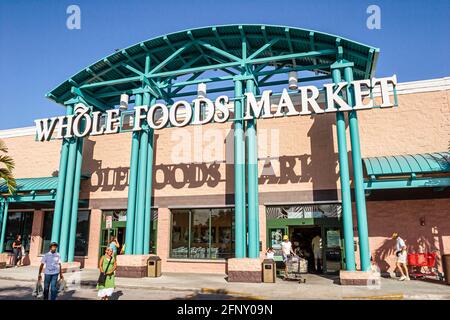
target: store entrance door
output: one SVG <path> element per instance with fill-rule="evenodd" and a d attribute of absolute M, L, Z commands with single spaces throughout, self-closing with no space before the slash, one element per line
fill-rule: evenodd
<path fill-rule="evenodd" d="M 299 256 L 302 257 L 308 261 L 308 273 L 315 273 L 322 272 L 323 268 L 323 265 L 318 264 L 318 270 L 315 266 L 314 255 L 312 244 L 313 239 L 317 236 L 321 236 L 321 227 L 316 225 L 310 226 L 290 226 L 289 234 L 291 243 L 292 243 L 294 252 Z"/>
<path fill-rule="evenodd" d="M 119 254 L 121 254 L 123 246 L 124 246 L 126 231 L 126 222 L 114 222 L 112 227 L 110 228 L 103 228 L 102 230 L 100 250 L 100 256 L 104 254 L 105 252 L 106 247 L 109 245 L 111 237 L 113 236 L 116 238 L 120 245 L 117 252 Z"/>

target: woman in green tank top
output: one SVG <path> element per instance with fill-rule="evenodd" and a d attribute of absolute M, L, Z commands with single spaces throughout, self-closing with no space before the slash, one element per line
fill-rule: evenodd
<path fill-rule="evenodd" d="M 110 247 L 107 247 L 105 251 L 105 255 L 100 258 L 99 266 L 100 272 L 104 272 L 106 275 L 106 280 L 104 285 L 97 285 L 98 292 L 98 296 L 103 300 L 108 300 L 114 292 L 115 284 L 115 271 L 117 267 L 116 259 L 115 259 L 113 251 Z"/>

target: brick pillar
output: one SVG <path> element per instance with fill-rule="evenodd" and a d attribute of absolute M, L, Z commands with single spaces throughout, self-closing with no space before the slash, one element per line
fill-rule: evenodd
<path fill-rule="evenodd" d="M 34 265 L 39 265 L 41 260 L 40 255 L 43 240 L 42 236 L 44 219 L 44 211 L 40 210 L 34 210 L 31 237 L 30 250 L 28 256 L 23 258 L 23 263 L 27 265 L 29 264 Z"/>
<path fill-rule="evenodd" d="M 98 209 L 92 209 L 90 215 L 89 238 L 88 250 L 87 257 L 84 262 L 84 268 L 92 268 L 94 269 L 98 267 L 99 255 L 100 238 L 101 228 L 102 210 Z"/>
<path fill-rule="evenodd" d="M 171 234 L 170 225 L 170 210 L 167 208 L 158 208 L 158 214 L 157 247 L 157 254 L 162 260 L 162 262 L 165 262 L 169 256 Z"/>

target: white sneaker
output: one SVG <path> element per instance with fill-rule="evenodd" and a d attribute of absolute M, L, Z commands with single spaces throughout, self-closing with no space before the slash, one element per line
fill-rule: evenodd
<path fill-rule="evenodd" d="M 399 281 L 403 281 L 406 280 L 406 276 L 401 276 L 399 279 Z"/>
<path fill-rule="evenodd" d="M 406 281 L 410 281 L 410 277 L 406 277 L 405 281 L 406 279 Z"/>

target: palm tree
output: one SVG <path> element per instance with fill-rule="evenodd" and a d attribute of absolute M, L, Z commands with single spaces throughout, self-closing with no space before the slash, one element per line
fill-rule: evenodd
<path fill-rule="evenodd" d="M 5 144 L 1 139 L 0 141 L 0 181 L 5 181 L 8 189 L 9 194 L 12 194 L 16 189 L 16 182 L 13 176 L 12 171 L 14 169 L 15 165 L 13 159 L 9 156 L 7 154 L 8 150 Z"/>

